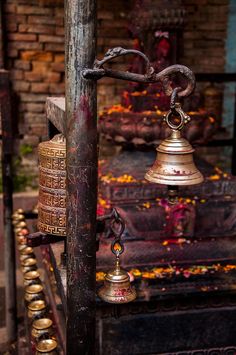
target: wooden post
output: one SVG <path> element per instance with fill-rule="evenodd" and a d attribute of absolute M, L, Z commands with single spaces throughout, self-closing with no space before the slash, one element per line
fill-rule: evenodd
<path fill-rule="evenodd" d="M 2 125 L 2 171 L 3 193 L 3 209 L 4 231 L 4 258 L 5 280 L 5 296 L 7 339 L 9 343 L 16 341 L 17 337 L 17 314 L 16 291 L 16 276 L 15 269 L 16 265 L 15 254 L 15 244 L 12 223 L 13 201 L 12 195 L 13 195 L 12 163 L 13 133 L 10 99 L 10 92 L 8 72 L 4 70 L 0 70 L 0 101 Z"/>
<path fill-rule="evenodd" d="M 66 54 L 66 125 L 67 169 L 67 354 L 73 355 L 84 354 L 94 354 L 95 350 L 95 286 L 96 264 L 96 234 L 97 176 L 97 125 L 96 102 L 96 81 L 83 79 L 82 74 L 82 69 L 92 67 L 96 53 L 96 0 L 66 0 L 66 46 L 65 50 Z"/>

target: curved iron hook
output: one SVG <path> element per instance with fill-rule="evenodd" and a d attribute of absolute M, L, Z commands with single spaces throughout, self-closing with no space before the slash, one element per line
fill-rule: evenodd
<path fill-rule="evenodd" d="M 105 63 L 110 61 L 111 60 L 120 56 L 131 54 L 133 54 L 138 55 L 142 57 L 146 63 L 146 73 L 143 75 L 149 76 L 153 74 L 154 72 L 154 68 L 152 67 L 148 58 L 145 54 L 140 51 L 133 49 L 125 49 L 121 47 L 114 47 L 116 48 L 109 49 L 105 54 L 103 59 L 99 61 L 99 60 L 96 59 L 94 63 L 94 69 L 104 69 L 103 66 Z"/>
<path fill-rule="evenodd" d="M 178 96 L 181 97 L 186 97 L 190 95 L 194 90 L 196 81 L 194 73 L 187 67 L 183 65 L 177 64 L 176 64 L 166 68 L 160 72 L 156 74 L 155 75 L 155 81 L 161 81 L 163 84 L 164 90 L 167 96 L 169 96 L 172 94 L 173 90 L 170 85 L 170 83 L 169 79 L 171 75 L 179 73 L 184 76 L 187 80 L 187 84 L 186 88 L 181 90 L 182 91 L 178 91 Z"/>
<path fill-rule="evenodd" d="M 161 82 L 163 86 L 165 94 L 168 96 L 172 95 L 173 90 L 171 86 L 170 76 L 174 75 L 179 73 L 185 77 L 187 81 L 187 87 L 178 92 L 178 97 L 186 97 L 190 95 L 193 91 L 195 87 L 195 77 L 193 72 L 187 67 L 183 65 L 176 64 L 168 67 L 156 74 L 153 67 L 152 67 L 148 58 L 145 54 L 137 50 L 131 49 L 125 49 L 121 47 L 116 47 L 108 50 L 102 60 L 95 60 L 93 69 L 84 69 L 82 72 L 82 76 L 87 79 L 92 79 L 97 80 L 105 76 L 119 79 L 137 82 L 146 83 L 150 83 Z M 102 67 L 104 64 L 117 57 L 130 54 L 135 54 L 141 56 L 145 60 L 146 64 L 146 73 L 142 74 L 114 70 Z"/>

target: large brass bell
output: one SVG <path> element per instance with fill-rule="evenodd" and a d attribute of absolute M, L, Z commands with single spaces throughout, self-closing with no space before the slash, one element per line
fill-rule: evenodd
<path fill-rule="evenodd" d="M 152 168 L 146 173 L 145 177 L 148 181 L 156 183 L 175 186 L 176 185 L 192 185 L 201 183 L 204 180 L 202 175 L 195 165 L 193 159 L 193 154 L 194 150 L 188 141 L 181 136 L 181 131 L 185 124 L 190 121 L 190 117 L 183 111 L 178 103 L 176 103 L 174 109 L 171 109 L 167 114 L 164 119 L 171 130 L 171 135 L 161 143 L 157 149 L 157 158 Z M 179 124 L 175 124 L 171 121 L 174 115 L 179 115 L 180 120 Z"/>
<path fill-rule="evenodd" d="M 128 273 L 124 270 L 120 268 L 119 256 L 118 254 L 116 261 L 116 265 L 114 270 L 111 270 L 106 274 L 104 284 L 100 289 L 98 293 L 101 299 L 103 299 L 105 302 L 118 304 L 127 303 L 133 301 L 136 297 L 136 293 L 135 288 L 131 286 L 130 281 Z"/>

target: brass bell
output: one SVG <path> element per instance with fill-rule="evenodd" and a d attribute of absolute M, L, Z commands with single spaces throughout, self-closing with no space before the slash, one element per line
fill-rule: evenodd
<path fill-rule="evenodd" d="M 103 285 L 98 292 L 98 294 L 102 300 L 106 301 L 105 302 L 118 304 L 127 303 L 133 301 L 136 297 L 136 293 L 135 288 L 131 286 L 129 277 L 128 273 L 124 270 L 120 268 L 119 257 L 117 257 L 115 269 L 108 272 L 105 276 L 105 280 Z"/>
<path fill-rule="evenodd" d="M 192 185 L 201 183 L 204 180 L 202 175 L 195 165 L 193 159 L 193 154 L 194 150 L 188 141 L 182 137 L 180 132 L 184 125 L 189 122 L 190 118 L 186 113 L 185 114 L 177 103 L 174 111 L 180 116 L 180 123 L 177 125 L 172 123 L 171 120 L 173 113 L 172 109 L 168 112 L 164 119 L 171 130 L 171 135 L 160 144 L 157 149 L 157 158 L 152 168 L 146 173 L 145 177 L 148 181 L 156 183 L 175 186 L 176 185 Z"/>

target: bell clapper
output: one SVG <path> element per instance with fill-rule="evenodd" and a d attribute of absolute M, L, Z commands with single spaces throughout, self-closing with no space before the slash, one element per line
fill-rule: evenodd
<path fill-rule="evenodd" d="M 177 186 L 169 185 L 168 186 L 168 200 L 169 204 L 173 205 L 178 203 L 179 191 L 179 187 L 176 185 Z"/>
<path fill-rule="evenodd" d="M 116 253 L 116 268 L 115 269 L 118 273 L 120 270 L 120 258 L 119 254 L 120 254 L 118 250 Z"/>

